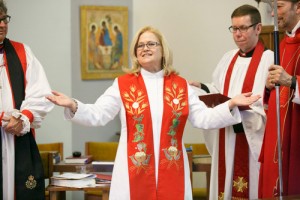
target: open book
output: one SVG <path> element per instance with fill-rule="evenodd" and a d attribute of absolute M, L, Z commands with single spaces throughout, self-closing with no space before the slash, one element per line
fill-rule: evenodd
<path fill-rule="evenodd" d="M 231 99 L 229 97 L 219 93 L 214 93 L 212 94 L 208 94 L 199 96 L 199 99 L 205 103 L 208 107 L 214 107 L 227 101 Z M 239 109 L 240 111 L 252 109 L 248 106 L 239 106 Z"/>

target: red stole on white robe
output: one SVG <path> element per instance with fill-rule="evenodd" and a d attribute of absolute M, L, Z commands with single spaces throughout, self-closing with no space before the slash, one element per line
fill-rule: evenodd
<path fill-rule="evenodd" d="M 233 186 L 232 184 L 232 198 L 243 199 L 249 199 L 249 149 L 245 134 L 246 133 L 237 133 L 236 136 L 235 152 L 234 159 Z M 264 50 L 264 45 L 259 41 L 256 46 L 250 63 L 243 84 L 242 93 L 251 92 L 252 90 L 256 73 L 258 67 Z M 219 175 L 218 185 L 219 189 L 218 193 L 220 199 L 224 199 L 225 178 L 226 174 L 225 157 L 225 128 L 220 129 L 219 140 L 219 169 L 218 167 Z M 233 69 L 239 53 L 238 51 L 233 58 L 230 64 L 226 74 L 223 92 L 224 95 L 228 96 L 228 93 L 230 85 L 230 80 Z"/>
<path fill-rule="evenodd" d="M 174 74 L 164 77 L 164 92 L 163 96 L 164 106 L 161 131 L 160 136 L 160 149 L 159 158 L 158 181 L 156 187 L 154 150 L 153 139 L 153 133 L 149 99 L 147 93 L 143 78 L 141 74 L 137 76 L 128 74 L 118 78 L 118 82 L 121 96 L 126 112 L 127 134 L 128 167 L 129 171 L 130 191 L 130 200 L 180 200 L 184 199 L 184 164 L 183 157 L 182 140 L 183 132 L 189 111 L 188 104 L 188 97 L 187 84 L 186 80 Z"/>
<path fill-rule="evenodd" d="M 42 162 L 36 142 L 33 133 L 33 129 L 32 129 L 21 137 L 15 137 L 15 186 L 15 199 L 34 200 L 41 200 L 45 199 L 45 189 L 44 172 Z M 8 73 L 8 77 L 12 92 L 12 96 L 14 107 L 19 110 L 25 98 L 26 76 L 27 62 L 25 49 L 22 43 L 15 42 L 5 38 L 4 41 L 4 59 L 6 69 Z M 28 115 L 31 123 L 33 119 L 33 114 L 28 110 L 23 110 L 22 113 Z M 2 172 L 2 163 L 1 165 L 1 174 Z M 2 181 L 0 187 L 2 190 Z"/>

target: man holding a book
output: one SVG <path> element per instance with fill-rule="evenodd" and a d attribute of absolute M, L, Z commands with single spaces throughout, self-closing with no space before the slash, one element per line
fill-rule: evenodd
<path fill-rule="evenodd" d="M 242 123 L 226 127 L 212 133 L 205 133 L 204 136 L 207 147 L 212 157 L 212 169 L 210 191 L 210 199 L 229 199 L 233 198 L 254 199 L 258 199 L 258 189 L 259 165 L 258 158 L 260 153 L 265 127 L 266 117 L 261 99 L 247 108 L 240 108 L 242 119 Z M 259 35 L 262 29 L 261 18 L 259 11 L 255 7 L 248 5 L 243 5 L 234 10 L 231 16 L 232 25 L 229 27 L 229 31 L 233 34 L 233 38 L 238 48 L 227 52 L 219 62 L 213 74 L 213 80 L 211 84 L 206 84 L 194 82 L 189 83 L 200 88 L 207 93 L 220 93 L 220 95 L 211 95 L 215 98 L 221 98 L 210 102 L 218 102 L 222 103 L 223 96 L 232 97 L 241 93 L 250 92 L 263 96 L 269 66 L 273 63 L 274 57 L 273 52 L 267 49 L 259 40 Z"/>

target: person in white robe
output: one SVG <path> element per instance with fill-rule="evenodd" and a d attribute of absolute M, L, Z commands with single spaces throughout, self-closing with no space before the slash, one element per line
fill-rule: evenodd
<path fill-rule="evenodd" d="M 213 73 L 211 84 L 190 81 L 191 85 L 202 88 L 200 95 L 211 93 L 219 93 L 223 94 L 225 82 L 225 78 L 229 67 L 234 57 L 238 52 L 240 53 L 235 63 L 230 79 L 230 85 L 228 91 L 228 96 L 231 97 L 241 93 L 243 85 L 252 57 L 254 50 L 258 43 L 262 26 L 261 24 L 259 11 L 251 6 L 245 5 L 236 9 L 231 16 L 232 22 L 231 30 L 233 31 L 233 38 L 239 49 L 231 50 L 224 54 Z M 266 120 L 266 116 L 263 105 L 262 99 L 250 106 L 251 110 L 241 111 L 242 122 L 248 145 L 249 151 L 249 199 L 258 199 L 258 183 L 260 164 L 258 160 L 260 154 L 264 133 Z M 212 157 L 211 175 L 210 184 L 210 190 L 209 194 L 211 200 L 218 199 L 218 183 L 219 151 L 219 130 L 209 130 L 204 132 L 204 137 L 207 148 Z M 225 130 L 225 153 L 226 173 L 224 193 L 224 199 L 232 199 L 233 176 L 236 138 L 236 134 L 232 126 L 227 126 Z M 265 49 L 263 53 L 256 72 L 252 92 L 263 96 L 264 90 L 269 68 L 274 61 L 274 53 L 270 50 Z M 257 10 L 255 15 L 250 14 L 252 10 Z M 257 25 L 248 26 L 255 23 Z"/>
<path fill-rule="evenodd" d="M 4 2 L 0 1 L 0 29 L 2 30 L 0 36 L 0 113 L 1 115 L 0 120 L 2 156 L 2 184 L 3 194 L 0 198 L 8 200 L 13 199 L 20 199 L 18 195 L 18 191 L 16 193 L 15 179 L 20 178 L 15 176 L 15 146 L 17 137 L 23 137 L 32 129 L 39 128 L 47 113 L 54 107 L 52 103 L 47 100 L 44 96 L 51 94 L 51 90 L 43 68 L 28 46 L 23 44 L 11 41 L 12 44 L 19 44 L 25 52 L 24 61 L 19 57 L 21 63 L 26 62 L 26 66 L 24 63 L 25 96 L 18 110 L 14 105 L 18 103 L 14 96 L 16 96 L 12 88 L 13 77 L 15 74 L 10 73 L 9 67 L 13 67 L 7 55 L 8 51 L 5 44 L 10 43 L 6 36 L 10 17 L 7 13 L 7 9 Z M 22 78 L 16 84 L 22 89 Z M 23 193 L 22 199 L 28 199 L 28 196 Z M 41 192 L 45 193 L 43 187 Z M 30 199 L 37 199 L 31 196 Z M 15 49 L 18 54 L 19 49 Z M 31 180 L 34 182 L 36 177 Z M 31 190 L 35 187 L 32 188 L 27 190 Z M 25 156 L 23 159 L 27 159 Z M 23 184 L 25 188 L 25 182 Z"/>
<path fill-rule="evenodd" d="M 131 45 L 131 55 L 133 63 L 133 67 L 124 70 L 130 75 L 125 75 L 115 79 L 114 83 L 98 98 L 94 104 L 85 104 L 78 100 L 73 99 L 57 91 L 53 91 L 53 95 L 46 97 L 51 101 L 57 105 L 65 107 L 64 117 L 67 119 L 79 124 L 87 126 L 103 126 L 113 119 L 119 114 L 121 122 L 121 131 L 118 149 L 114 164 L 110 193 L 110 200 L 135 200 L 130 193 L 131 189 L 128 162 L 131 162 L 127 152 L 129 143 L 128 134 L 129 127 L 127 126 L 126 109 L 128 106 L 122 102 L 121 90 L 124 86 L 119 84 L 120 79 L 131 77 L 135 78 L 141 76 L 145 86 L 150 107 L 151 119 L 148 123 L 151 123 L 153 131 L 153 143 L 155 163 L 155 183 L 158 191 L 159 179 L 159 158 L 163 156 L 161 152 L 160 146 L 162 134 L 161 132 L 163 124 L 164 106 L 163 102 L 164 96 L 164 80 L 169 76 L 173 75 L 178 78 L 178 75 L 174 75 L 175 71 L 172 67 L 172 57 L 169 49 L 163 36 L 157 29 L 148 26 L 141 29 L 137 34 Z M 240 115 L 236 105 L 249 105 L 257 101 L 261 97 L 258 95 L 253 95 L 250 93 L 238 95 L 231 100 L 212 109 L 207 107 L 197 96 L 186 80 L 184 80 L 184 87 L 187 87 L 188 111 L 188 120 L 196 127 L 205 129 L 223 127 L 240 121 Z M 187 155 L 186 151 L 183 151 L 184 181 L 183 192 L 182 197 L 178 197 L 173 199 L 181 199 L 192 200 L 192 191 L 190 179 L 190 172 Z M 148 188 L 143 188 L 143 199 L 164 199 L 159 196 L 152 198 L 148 192 Z M 180 141 L 181 148 L 184 149 L 184 142 Z M 164 200 L 172 198 L 165 197 Z M 131 87 L 131 84 L 124 87 Z"/>

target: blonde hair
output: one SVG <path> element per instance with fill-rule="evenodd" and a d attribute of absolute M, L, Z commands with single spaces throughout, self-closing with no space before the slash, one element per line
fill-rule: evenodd
<path fill-rule="evenodd" d="M 124 67 L 123 70 L 124 72 L 137 75 L 139 74 L 142 67 L 139 63 L 137 57 L 137 48 L 136 48 L 140 37 L 143 33 L 147 32 L 151 32 L 152 33 L 157 37 L 162 48 L 162 57 L 161 66 L 164 71 L 164 75 L 167 76 L 173 73 L 177 74 L 176 70 L 172 67 L 173 61 L 172 52 L 168 46 L 166 41 L 162 33 L 157 29 L 150 26 L 145 26 L 138 31 L 133 40 L 131 44 L 130 51 L 130 55 L 132 63 L 132 67 L 131 68 L 127 67 Z"/>

